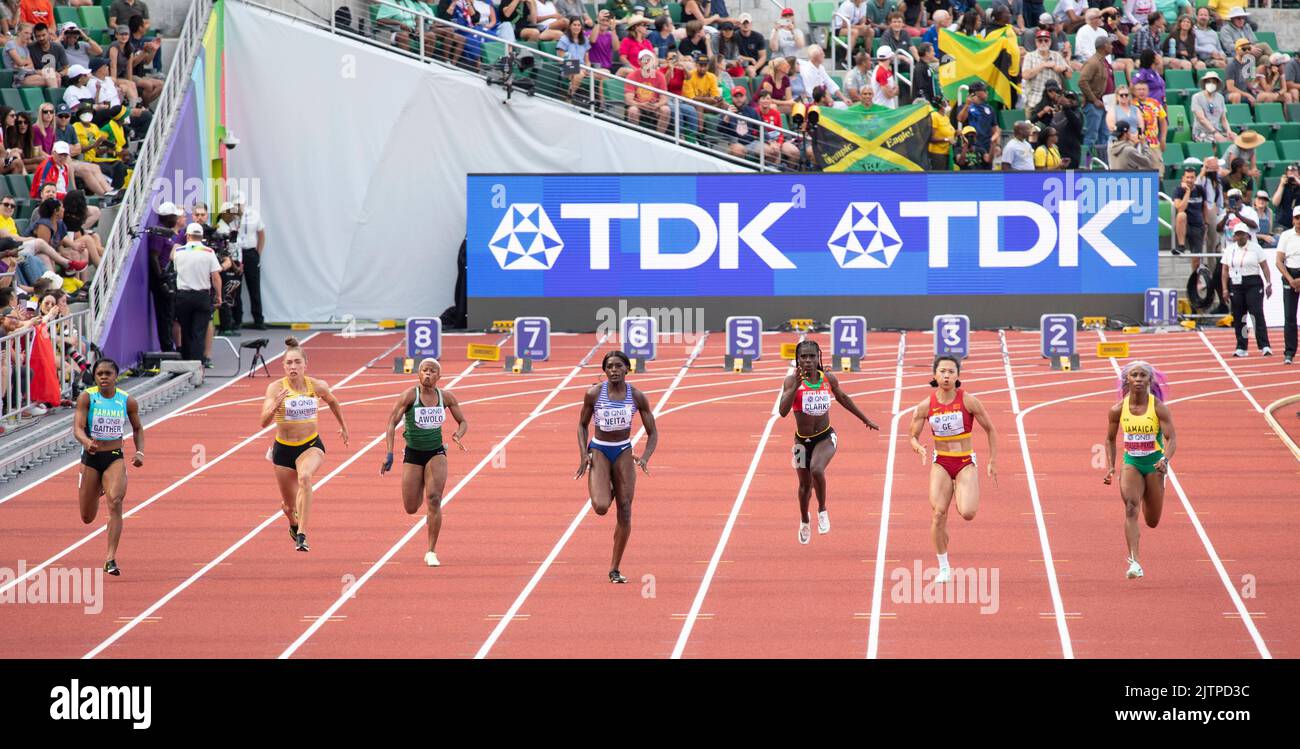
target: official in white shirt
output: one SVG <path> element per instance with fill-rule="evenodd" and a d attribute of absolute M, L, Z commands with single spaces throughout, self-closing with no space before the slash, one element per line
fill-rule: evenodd
<path fill-rule="evenodd" d="M 1300 205 L 1293 207 L 1293 228 L 1286 230 L 1279 236 L 1276 254 L 1276 266 L 1285 284 L 1283 288 L 1284 327 L 1285 348 L 1284 353 L 1284 364 L 1291 365 L 1297 350 L 1297 309 L 1300 298 Z"/>
<path fill-rule="evenodd" d="M 1271 356 L 1266 320 L 1263 309 L 1264 297 L 1271 297 L 1272 287 L 1267 254 L 1254 239 L 1252 229 L 1243 222 L 1239 222 L 1233 232 L 1233 243 L 1225 248 L 1222 260 L 1222 290 L 1225 298 L 1230 296 L 1236 343 L 1235 357 L 1246 357 L 1248 341 L 1245 336 L 1245 316 L 1248 311 L 1253 319 L 1257 345 L 1264 356 Z"/>
<path fill-rule="evenodd" d="M 219 306 L 222 301 L 221 266 L 214 252 L 203 244 L 204 230 L 200 223 L 190 223 L 186 231 L 187 243 L 174 251 L 172 262 L 176 269 L 177 291 L 175 299 L 175 315 L 181 330 L 181 357 L 187 360 L 202 360 L 208 327 L 213 315 L 214 303 Z"/>
<path fill-rule="evenodd" d="M 264 249 L 266 235 L 265 228 L 258 212 L 248 205 L 245 197 L 239 193 L 233 199 L 234 204 L 242 210 L 241 229 L 238 238 L 242 256 L 244 279 L 244 286 L 248 293 L 253 322 L 245 327 L 258 330 L 266 330 L 260 293 L 260 263 Z"/>

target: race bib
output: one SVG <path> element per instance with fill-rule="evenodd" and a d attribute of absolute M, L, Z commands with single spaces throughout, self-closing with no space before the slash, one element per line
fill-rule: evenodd
<path fill-rule="evenodd" d="M 827 391 L 805 391 L 803 395 L 802 408 L 802 412 L 811 416 L 820 416 L 825 415 L 829 412 L 831 405 L 831 393 Z"/>
<path fill-rule="evenodd" d="M 317 403 L 315 398 L 311 396 L 294 396 L 284 400 L 284 421 L 308 421 L 316 417 L 317 410 Z"/>
<path fill-rule="evenodd" d="M 954 436 L 964 433 L 964 422 L 962 413 L 958 411 L 934 414 L 930 416 L 930 421 L 933 434 L 937 436 Z"/>
<path fill-rule="evenodd" d="M 414 410 L 414 421 L 417 428 L 422 429 L 429 429 L 440 428 L 445 420 L 445 409 L 441 406 L 435 406 L 433 407 L 416 407 Z"/>
<path fill-rule="evenodd" d="M 91 439 L 105 441 L 122 439 L 124 431 L 124 419 L 117 416 L 95 415 L 91 424 Z"/>
<path fill-rule="evenodd" d="M 1130 455 L 1134 457 L 1142 457 L 1154 454 L 1157 450 L 1157 435 L 1153 434 L 1135 433 L 1125 433 L 1124 444 L 1125 451 Z"/>
<path fill-rule="evenodd" d="M 632 412 L 628 407 L 609 407 L 597 409 L 595 413 L 595 419 L 597 428 L 602 431 L 609 432 L 631 429 Z"/>

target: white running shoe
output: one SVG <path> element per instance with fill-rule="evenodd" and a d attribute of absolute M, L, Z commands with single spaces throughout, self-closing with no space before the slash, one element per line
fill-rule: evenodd
<path fill-rule="evenodd" d="M 425 564 L 430 567 L 436 567 L 440 566 L 440 562 L 437 556 L 433 551 L 428 551 L 424 557 Z"/>
<path fill-rule="evenodd" d="M 828 513 L 827 511 L 818 511 L 818 532 L 823 535 L 829 533 L 830 529 L 830 523 Z"/>
<path fill-rule="evenodd" d="M 1143 569 L 1137 561 L 1130 558 L 1129 560 L 1130 564 L 1126 574 L 1127 579 L 1137 579 L 1143 577 Z"/>
<path fill-rule="evenodd" d="M 1233 352 L 1233 357 L 1238 358 L 1243 358 L 1247 357 L 1248 353 L 1245 349 L 1238 349 Z"/>
<path fill-rule="evenodd" d="M 805 545 L 809 543 L 811 536 L 811 531 L 810 524 L 801 522 L 800 525 L 798 536 L 799 543 Z"/>
<path fill-rule="evenodd" d="M 941 584 L 945 584 L 951 581 L 951 567 L 941 567 L 935 579 L 935 583 Z"/>
<path fill-rule="evenodd" d="M 1265 347 L 1261 348 L 1261 352 L 1263 356 L 1272 356 L 1273 354 L 1271 347 Z"/>

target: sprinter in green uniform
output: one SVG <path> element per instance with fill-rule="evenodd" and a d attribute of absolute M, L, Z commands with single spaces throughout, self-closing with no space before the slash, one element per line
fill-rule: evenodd
<path fill-rule="evenodd" d="M 121 574 L 115 559 L 123 524 L 122 510 L 127 487 L 126 467 L 122 450 L 125 423 L 130 422 L 135 451 L 131 465 L 138 468 L 143 465 L 144 429 L 139 417 L 137 402 L 124 391 L 117 389 L 118 367 L 112 359 L 99 359 L 92 369 L 97 385 L 81 393 L 78 397 L 73 425 L 74 437 L 83 447 L 79 494 L 80 515 L 84 524 L 95 522 L 101 494 L 106 498 L 109 514 L 107 526 L 108 548 L 104 571 L 115 576 Z"/>
<path fill-rule="evenodd" d="M 442 427 L 448 410 L 459 425 L 452 437 L 462 452 L 467 450 L 461 441 L 469 426 L 452 391 L 437 388 L 441 366 L 435 358 L 421 360 L 418 371 L 419 385 L 403 392 L 395 404 L 386 429 L 386 458 L 381 468 L 381 476 L 392 468 L 395 430 L 399 422 L 405 420 L 404 437 L 406 444 L 403 461 L 402 488 L 403 505 L 408 514 L 418 513 L 422 501 L 426 504 L 428 549 L 424 558 L 426 565 L 433 567 L 440 565 L 435 549 L 442 522 L 441 507 L 443 490 L 447 479 L 448 463 L 442 437 Z"/>

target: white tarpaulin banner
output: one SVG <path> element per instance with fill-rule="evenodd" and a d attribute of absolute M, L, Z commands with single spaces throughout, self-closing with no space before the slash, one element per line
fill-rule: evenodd
<path fill-rule="evenodd" d="M 229 155 L 230 178 L 256 181 L 256 189 L 248 191 L 266 226 L 267 240 L 262 269 L 262 297 L 268 322 L 322 322 L 351 315 L 360 320 L 436 315 L 453 303 L 457 255 L 466 227 L 465 179 L 468 173 L 644 172 L 673 173 L 736 171 L 735 165 L 583 116 L 555 104 L 516 93 L 506 105 L 500 87 L 487 88 L 482 78 L 417 62 L 244 4 L 230 3 L 226 7 L 227 119 L 241 142 Z"/>

